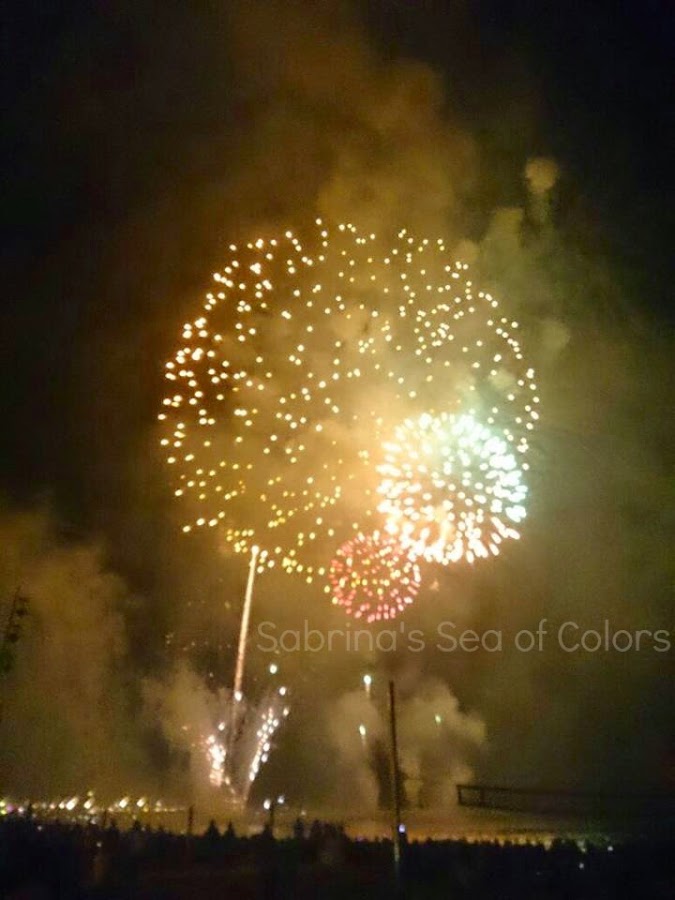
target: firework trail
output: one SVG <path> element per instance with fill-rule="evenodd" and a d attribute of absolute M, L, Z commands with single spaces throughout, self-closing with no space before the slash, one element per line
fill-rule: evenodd
<path fill-rule="evenodd" d="M 241 694 L 242 689 L 248 633 L 250 615 L 253 593 L 253 588 L 258 559 L 260 552 L 258 547 L 254 545 L 251 550 L 251 555 L 241 622 L 235 673 L 233 693 L 235 698 Z"/>

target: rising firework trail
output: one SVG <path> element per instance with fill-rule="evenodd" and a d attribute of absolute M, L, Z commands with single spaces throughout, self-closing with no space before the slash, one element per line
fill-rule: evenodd
<path fill-rule="evenodd" d="M 256 570 L 259 554 L 259 549 L 255 544 L 251 549 L 251 554 L 241 621 L 235 670 L 228 735 L 229 745 L 223 759 L 223 766 L 228 758 L 233 758 L 236 739 L 239 730 L 241 706 L 243 698 L 242 690 L 250 615 Z"/>
<path fill-rule="evenodd" d="M 235 699 L 241 694 L 242 689 L 248 634 L 251 607 L 253 595 L 253 589 L 257 565 L 260 552 L 258 547 L 254 545 L 251 549 L 251 554 L 243 609 L 240 630 L 233 691 Z"/>

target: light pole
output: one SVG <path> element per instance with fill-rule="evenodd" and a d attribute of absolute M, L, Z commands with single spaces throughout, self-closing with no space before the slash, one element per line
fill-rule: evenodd
<path fill-rule="evenodd" d="M 393 680 L 389 680 L 389 701 L 391 748 L 391 763 L 393 783 L 393 844 L 395 877 L 398 882 L 400 873 L 401 851 L 401 794 L 400 771 L 398 750 L 395 684 Z"/>
<path fill-rule="evenodd" d="M 280 795 L 275 799 L 266 799 L 263 804 L 264 809 L 269 812 L 268 821 L 268 825 L 271 833 L 273 834 L 274 828 L 275 811 L 278 806 L 283 806 L 285 803 L 285 795 Z"/>

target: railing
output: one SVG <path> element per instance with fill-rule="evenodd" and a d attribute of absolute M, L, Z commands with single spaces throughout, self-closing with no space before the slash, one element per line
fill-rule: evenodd
<path fill-rule="evenodd" d="M 482 784 L 456 784 L 458 805 L 466 807 L 479 807 L 497 810 L 549 813 L 628 812 L 643 813 L 657 813 L 675 815 L 675 795 L 650 793 L 616 794 L 603 792 L 531 788 L 519 788 Z"/>

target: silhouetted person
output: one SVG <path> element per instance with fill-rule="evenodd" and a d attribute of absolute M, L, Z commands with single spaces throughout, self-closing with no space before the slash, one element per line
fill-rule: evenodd
<path fill-rule="evenodd" d="M 210 859 L 214 858 L 218 850 L 220 842 L 220 834 L 215 822 L 215 820 L 211 819 L 203 837 L 203 844 L 207 857 Z"/>
<path fill-rule="evenodd" d="M 278 870 L 277 845 L 270 822 L 265 825 L 258 842 L 258 862 L 261 879 L 262 897 L 266 900 L 274 900 L 278 892 Z"/>
<path fill-rule="evenodd" d="M 301 817 L 297 817 L 293 825 L 293 836 L 296 841 L 303 841 L 305 836 L 305 826 L 304 822 Z"/>

